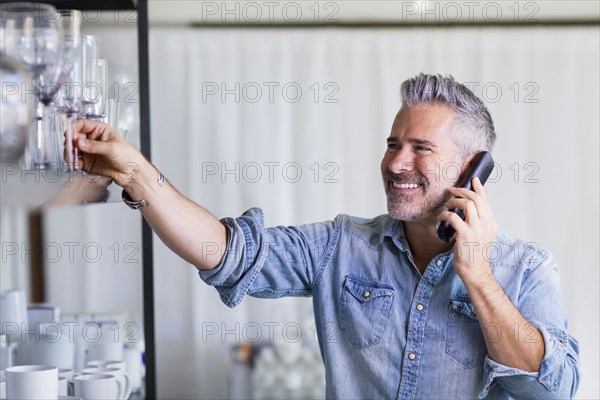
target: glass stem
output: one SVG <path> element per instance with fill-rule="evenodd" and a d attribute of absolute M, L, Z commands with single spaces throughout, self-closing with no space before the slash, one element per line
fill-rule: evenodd
<path fill-rule="evenodd" d="M 45 129 L 49 120 L 46 108 L 40 101 L 37 104 L 35 122 L 35 129 L 30 138 L 29 145 L 29 150 L 31 158 L 31 169 L 44 169 L 48 161 L 47 152 L 48 143 L 45 134 Z"/>
<path fill-rule="evenodd" d="M 78 150 L 73 144 L 73 124 L 76 120 L 76 114 L 68 113 L 66 117 L 67 122 L 65 142 L 66 150 L 65 148 L 67 166 L 68 170 L 72 171 L 77 169 Z"/>

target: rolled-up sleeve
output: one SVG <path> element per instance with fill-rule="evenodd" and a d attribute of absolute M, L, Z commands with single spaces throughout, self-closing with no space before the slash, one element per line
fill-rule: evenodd
<path fill-rule="evenodd" d="M 221 220 L 228 232 L 227 248 L 219 265 L 213 269 L 199 272 L 200 278 L 210 285 L 216 288 L 224 304 L 231 307 L 238 305 L 246 294 L 256 297 L 275 298 L 286 296 L 310 296 L 313 286 L 328 257 L 331 240 L 336 231 L 334 221 L 330 221 L 294 227 L 283 227 L 265 228 L 262 210 L 258 208 L 252 208 L 238 218 L 225 218 Z"/>
<path fill-rule="evenodd" d="M 562 308 L 562 299 L 559 281 L 558 267 L 548 252 L 537 254 L 541 262 L 533 268 L 527 270 L 523 284 L 519 301 L 515 304 L 527 321 L 537 328 L 543 337 L 545 352 L 538 372 L 530 372 L 506 366 L 486 357 L 484 364 L 484 388 L 478 398 L 507 398 L 504 394 L 508 393 L 512 398 L 523 399 L 569 399 L 574 397 L 579 384 L 579 346 L 577 340 L 567 333 L 567 320 Z"/>

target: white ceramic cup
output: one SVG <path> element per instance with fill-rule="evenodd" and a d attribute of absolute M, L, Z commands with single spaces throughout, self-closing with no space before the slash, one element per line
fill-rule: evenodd
<path fill-rule="evenodd" d="M 27 308 L 26 295 L 24 290 L 2 290 L 0 293 L 0 332 L 12 336 L 18 336 L 21 334 L 21 330 L 26 328 L 25 324 L 27 323 Z"/>
<path fill-rule="evenodd" d="M 119 399 L 123 398 L 123 389 L 120 383 L 114 375 L 94 374 L 92 375 L 79 375 L 74 378 L 74 396 L 82 398 L 86 400 L 96 400 Z"/>
<path fill-rule="evenodd" d="M 107 341 L 106 342 L 90 343 L 86 343 L 85 354 L 85 366 L 88 362 L 96 360 L 123 360 L 123 344 L 119 342 Z"/>
<path fill-rule="evenodd" d="M 31 400 L 48 399 L 57 399 L 58 393 L 58 368 L 51 366 L 30 365 L 26 366 L 18 366 L 7 368 L 6 373 L 7 399 Z"/>
<path fill-rule="evenodd" d="M 60 369 L 58 371 L 59 377 L 64 377 L 70 382 L 72 382 L 74 377 L 74 371 L 71 369 L 58 368 Z"/>
<path fill-rule="evenodd" d="M 131 394 L 131 384 L 129 375 L 122 369 L 114 367 L 90 367 L 82 370 L 82 375 L 94 375 L 98 374 L 105 375 L 110 375 L 115 376 L 120 383 L 123 389 L 122 392 L 122 397 L 119 397 L 120 400 L 128 399 Z"/>
<path fill-rule="evenodd" d="M 131 393 L 138 393 L 141 389 L 142 382 L 141 373 L 141 354 L 136 358 L 131 356 L 131 352 L 125 345 L 124 352 L 125 361 L 105 360 L 95 360 L 87 363 L 87 367 L 109 367 L 118 368 L 126 372 L 130 379 Z"/>
<path fill-rule="evenodd" d="M 129 375 L 131 379 L 131 384 L 133 394 L 134 393 L 140 392 L 142 388 L 142 352 L 137 346 L 125 344 L 124 349 L 124 361 L 126 366 L 125 370 Z"/>
<path fill-rule="evenodd" d="M 74 385 L 73 381 L 75 375 L 73 370 L 71 369 L 59 369 L 58 372 L 59 376 L 59 380 L 62 378 L 66 378 L 67 382 L 68 394 L 68 396 L 72 396 L 74 392 Z"/>
<path fill-rule="evenodd" d="M 67 378 L 59 376 L 58 381 L 58 395 L 61 396 L 68 396 L 68 386 L 69 382 L 68 382 Z"/>
<path fill-rule="evenodd" d="M 26 344 L 27 350 L 27 360 L 29 364 L 36 365 L 51 365 L 65 369 L 73 369 L 75 356 L 75 343 L 71 333 L 69 327 L 56 323 L 41 323 L 39 326 L 39 335 L 35 335 L 33 339 L 28 340 Z"/>

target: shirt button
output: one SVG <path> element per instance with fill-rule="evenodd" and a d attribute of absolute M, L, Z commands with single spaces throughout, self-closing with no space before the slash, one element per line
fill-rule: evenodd
<path fill-rule="evenodd" d="M 413 353 L 410 353 L 408 356 L 408 357 L 410 360 L 414 360 L 416 357 L 417 356 Z"/>
<path fill-rule="evenodd" d="M 425 307 L 421 304 L 418 304 L 416 307 L 416 308 L 418 311 L 422 311 L 424 308 Z"/>
<path fill-rule="evenodd" d="M 371 294 L 370 291 L 366 290 L 368 291 L 366 291 L 363 293 L 363 297 L 366 298 L 370 297 Z"/>
<path fill-rule="evenodd" d="M 442 261 L 438 259 L 437 261 L 436 259 L 435 265 L 439 267 L 442 263 Z"/>

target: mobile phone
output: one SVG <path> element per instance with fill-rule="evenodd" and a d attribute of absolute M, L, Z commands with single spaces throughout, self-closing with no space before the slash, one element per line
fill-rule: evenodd
<path fill-rule="evenodd" d="M 490 153 L 486 151 L 482 151 L 474 156 L 466 169 L 457 182 L 456 186 L 473 190 L 472 185 L 472 179 L 477 176 L 483 185 L 484 185 L 494 168 L 494 161 Z M 448 221 L 441 221 L 438 226 L 437 230 L 437 234 L 439 238 L 449 243 L 454 237 L 456 233 L 455 230 Z M 457 213 L 464 221 L 465 216 L 462 210 L 458 208 L 454 208 L 449 211 Z"/>

